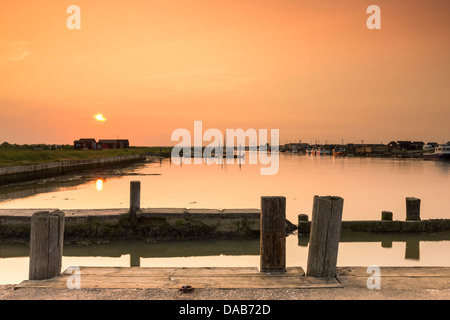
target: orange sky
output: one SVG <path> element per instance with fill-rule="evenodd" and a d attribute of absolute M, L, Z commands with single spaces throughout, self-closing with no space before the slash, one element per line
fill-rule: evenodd
<path fill-rule="evenodd" d="M 88 0 L 60 1 L 0 0 L 0 140 L 12 143 L 71 143 L 80 137 L 106 138 L 129 138 L 132 145 L 170 145 L 171 132 L 179 127 L 193 130 L 193 120 L 203 120 L 203 128 L 280 129 L 281 142 L 296 141 L 361 142 L 374 143 L 408 139 L 441 142 L 450 140 L 450 58 L 450 2 L 446 0 L 339 0 L 176 0 L 142 1 Z M 373 3 L 381 7 L 382 30 L 368 30 L 366 8 Z M 81 9 L 81 30 L 70 30 L 66 27 L 67 7 L 76 3 Z M 100 122 L 93 118 L 101 112 L 108 121 Z"/>

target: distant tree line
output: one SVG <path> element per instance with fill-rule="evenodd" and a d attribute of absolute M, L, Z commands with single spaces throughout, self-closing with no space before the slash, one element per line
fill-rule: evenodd
<path fill-rule="evenodd" d="M 0 149 L 4 149 L 27 150 L 72 150 L 74 149 L 73 145 L 63 144 L 64 145 L 52 144 L 22 144 L 24 145 L 16 144 L 11 144 L 7 142 L 2 142 L 4 143 L 0 144 Z"/>

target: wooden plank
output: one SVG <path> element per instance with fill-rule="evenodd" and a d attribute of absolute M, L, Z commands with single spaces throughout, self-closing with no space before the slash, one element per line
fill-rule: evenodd
<path fill-rule="evenodd" d="M 101 267 L 81 267 L 80 270 L 81 275 L 92 275 L 102 277 L 126 276 L 133 277 L 148 277 L 175 276 L 173 275 L 187 277 L 192 275 L 209 277 L 218 276 L 233 276 L 237 275 L 242 276 L 254 276 L 263 275 L 266 273 L 260 273 L 257 268 L 248 268 L 244 267 L 240 268 L 228 268 L 224 267 L 212 268 L 169 268 L 147 267 L 109 267 L 105 268 Z M 269 274 L 272 276 L 283 276 L 287 277 L 296 276 L 301 276 L 305 274 L 303 268 L 299 267 L 289 267 L 286 272 L 273 272 Z M 73 274 L 67 270 L 62 274 Z"/>
<path fill-rule="evenodd" d="M 450 277 L 450 267 L 380 267 L 381 276 L 384 277 L 445 277 Z M 371 275 L 367 271 L 367 267 L 338 267 L 336 273 L 340 276 L 365 277 L 366 278 Z"/>
<path fill-rule="evenodd" d="M 339 288 L 343 286 L 354 288 L 367 288 L 367 280 L 370 275 L 366 273 L 367 267 L 341 267 L 336 269 L 340 281 L 335 278 L 319 278 L 304 276 L 302 267 L 288 268 L 286 273 L 275 273 L 267 274 L 257 272 L 257 268 L 137 268 L 115 267 L 104 268 L 100 267 L 81 267 L 81 288 L 143 288 L 176 289 L 184 285 L 191 285 L 197 288 L 222 288 L 227 289 L 242 288 Z M 446 290 L 450 289 L 450 268 L 446 267 L 381 267 L 381 289 L 394 289 L 423 290 L 427 289 Z M 65 289 L 70 275 L 65 273 L 61 276 L 46 280 L 32 280 L 24 281 L 16 287 L 20 288 L 32 287 Z"/>
<path fill-rule="evenodd" d="M 415 290 L 424 290 L 428 289 L 441 290 L 450 290 L 450 278 L 446 277 L 425 277 L 391 276 L 383 276 L 383 273 L 380 278 L 380 289 L 399 290 L 403 290 L 407 289 L 408 291 Z M 339 275 L 339 279 L 345 287 L 358 288 L 367 288 L 367 281 L 368 277 L 340 276 Z"/>
<path fill-rule="evenodd" d="M 304 270 L 300 267 L 288 267 L 286 272 L 262 273 L 255 268 L 137 268 L 115 267 L 104 268 L 96 267 L 80 267 L 81 288 L 144 288 L 177 289 L 184 285 L 190 285 L 196 288 L 292 288 L 338 288 L 343 287 L 336 278 L 317 278 L 304 276 Z M 61 276 L 46 280 L 32 280 L 24 281 L 16 287 L 20 288 L 32 287 L 49 288 L 67 288 L 67 283 L 72 273 L 64 272 Z"/>
<path fill-rule="evenodd" d="M 278 286 L 291 285 L 307 284 L 336 283 L 335 278 L 319 278 L 299 276 L 295 277 L 267 276 L 231 276 L 201 277 L 193 276 L 187 277 L 183 276 L 161 277 L 148 277 L 146 276 L 138 277 L 118 276 L 114 277 L 97 277 L 92 275 L 86 276 L 81 275 L 81 284 L 91 283 L 90 284 L 106 283 L 113 284 L 126 283 L 155 284 L 153 285 L 164 284 L 171 288 L 173 283 L 177 284 L 175 287 L 180 288 L 178 284 L 183 285 L 187 282 L 192 285 L 202 284 L 202 287 L 209 286 L 213 283 L 228 287 L 233 283 L 232 287 L 238 286 L 241 287 L 245 287 L 249 283 L 261 283 L 263 288 L 267 283 L 272 282 Z M 65 284 L 69 278 L 69 276 L 61 276 L 50 279 L 37 281 L 35 280 L 28 280 L 23 282 L 22 285 L 39 283 L 41 284 L 58 283 Z"/>
<path fill-rule="evenodd" d="M 446 267 L 380 267 L 380 285 L 381 289 L 394 289 L 423 290 L 430 289 L 441 290 L 450 289 L 450 268 Z M 337 269 L 337 274 L 340 281 L 347 287 L 349 286 L 353 288 L 366 288 L 368 279 L 372 274 L 367 272 L 367 268 L 363 267 L 342 267 Z"/>
<path fill-rule="evenodd" d="M 226 268 L 222 267 L 216 268 L 208 268 L 204 267 L 194 268 L 185 268 L 181 267 L 175 268 L 153 267 L 80 267 L 82 274 L 94 274 L 99 276 L 110 275 L 146 276 L 155 275 L 170 275 L 175 274 L 182 275 L 203 274 L 207 275 L 216 274 L 227 274 L 231 275 L 236 274 L 258 274 L 259 272 L 257 268 Z"/>
<path fill-rule="evenodd" d="M 81 277 L 81 288 L 87 289 L 88 288 L 152 288 L 169 289 L 178 289 L 182 286 L 186 285 L 190 285 L 196 288 L 220 288 L 224 289 L 243 288 L 338 288 L 343 286 L 334 278 L 327 278 L 299 277 L 295 278 L 291 277 L 251 276 L 253 277 L 237 276 L 230 277 L 228 276 L 216 277 L 174 277 L 170 278 L 154 277 L 100 277 Z M 18 287 L 67 288 L 67 281 L 68 277 L 60 277 L 52 280 L 34 281 L 26 281 L 20 284 Z"/>

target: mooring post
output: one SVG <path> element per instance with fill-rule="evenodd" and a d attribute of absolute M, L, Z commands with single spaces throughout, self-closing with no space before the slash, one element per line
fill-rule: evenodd
<path fill-rule="evenodd" d="M 298 220 L 299 224 L 301 222 L 308 222 L 309 218 L 308 215 L 304 214 L 299 214 L 298 216 Z"/>
<path fill-rule="evenodd" d="M 382 211 L 382 215 L 381 220 L 384 221 L 392 221 L 393 219 L 393 213 L 390 211 Z"/>
<path fill-rule="evenodd" d="M 411 197 L 407 197 L 406 200 L 406 221 L 420 221 L 420 208 L 421 200 L 417 198 Z"/>
<path fill-rule="evenodd" d="M 130 184 L 130 211 L 134 213 L 136 213 L 140 208 L 140 201 L 141 185 L 140 181 L 131 181 Z"/>
<path fill-rule="evenodd" d="M 343 199 L 339 197 L 326 196 L 324 197 L 315 196 L 314 199 L 312 216 L 307 267 L 307 276 L 326 278 L 335 277 L 341 227 L 343 206 Z"/>
<path fill-rule="evenodd" d="M 286 197 L 261 197 L 260 236 L 260 272 L 286 272 Z"/>
<path fill-rule="evenodd" d="M 49 279 L 61 274 L 64 233 L 64 226 L 65 216 L 64 212 L 57 210 L 53 212 L 45 211 L 35 212 L 31 218 L 30 245 L 29 278 L 29 280 L 40 280 Z"/>

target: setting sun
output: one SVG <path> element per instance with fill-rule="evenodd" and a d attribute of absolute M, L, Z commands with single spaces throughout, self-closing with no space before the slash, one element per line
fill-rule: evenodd
<path fill-rule="evenodd" d="M 103 116 L 102 114 L 98 114 L 95 116 L 96 120 L 101 121 L 106 121 L 106 120 Z"/>

